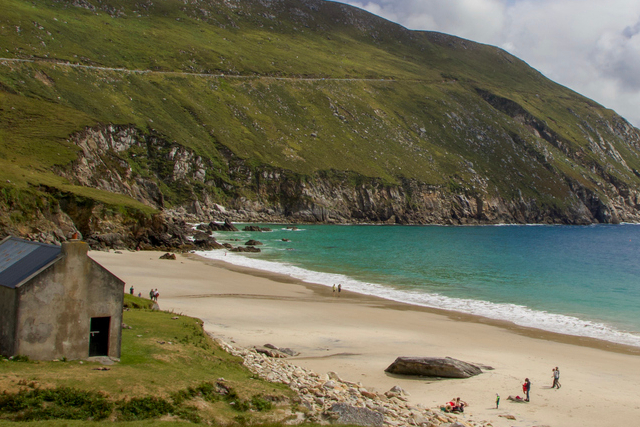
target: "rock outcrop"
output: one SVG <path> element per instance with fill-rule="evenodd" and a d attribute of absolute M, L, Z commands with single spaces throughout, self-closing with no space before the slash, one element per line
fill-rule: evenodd
<path fill-rule="evenodd" d="M 385 371 L 392 374 L 421 376 L 451 378 L 468 378 L 482 373 L 482 370 L 477 366 L 472 364 L 448 357 L 443 358 L 431 357 L 398 357 Z"/>

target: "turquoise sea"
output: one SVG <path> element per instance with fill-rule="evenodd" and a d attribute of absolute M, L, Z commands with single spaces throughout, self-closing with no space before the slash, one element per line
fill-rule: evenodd
<path fill-rule="evenodd" d="M 550 226 L 447 226 L 301 225 L 295 232 L 283 225 L 260 224 L 273 232 L 219 232 L 214 234 L 218 241 L 239 244 L 253 238 L 263 243 L 260 254 L 241 254 L 222 251 L 198 252 L 204 256 L 244 266 L 287 274 L 308 282 L 329 286 L 340 283 L 347 290 L 413 304 L 468 313 L 495 319 L 508 320 L 520 325 L 566 334 L 591 337 L 640 347 L 640 225 Z"/>

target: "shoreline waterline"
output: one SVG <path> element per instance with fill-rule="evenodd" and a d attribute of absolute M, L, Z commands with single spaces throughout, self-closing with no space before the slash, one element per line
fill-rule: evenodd
<path fill-rule="evenodd" d="M 271 227 L 271 232 L 247 235 L 245 231 L 214 233 L 215 238 L 233 245 L 249 236 L 263 240 L 262 252 L 257 254 L 241 254 L 230 252 L 223 261 L 288 275 L 302 281 L 327 286 L 339 283 L 348 290 L 404 303 L 470 314 L 562 334 L 588 337 L 640 348 L 640 321 L 636 308 L 640 301 L 640 228 L 630 225 L 606 226 L 522 226 L 462 227 L 402 226 L 393 227 L 302 225 L 294 231 L 274 224 L 259 224 Z M 225 252 L 201 252 L 206 257 L 222 258 Z"/>
<path fill-rule="evenodd" d="M 636 346 L 593 337 L 576 335 L 546 330 L 541 328 L 519 325 L 510 320 L 504 319 L 497 319 L 472 313 L 437 307 L 433 307 L 396 300 L 373 294 L 361 293 L 344 286 L 344 294 L 349 296 L 350 300 L 360 303 L 392 308 L 397 310 L 422 311 L 446 317 L 455 321 L 484 324 L 497 327 L 526 337 L 572 345 L 581 346 L 624 354 L 640 356 L 640 346 Z M 282 283 L 297 284 L 324 295 L 332 294 L 331 285 L 304 280 L 288 274 L 267 269 L 256 268 L 248 263 L 233 263 L 233 260 L 246 258 L 230 253 L 225 256 L 223 251 L 217 250 L 223 255 L 216 257 L 206 257 L 207 251 L 196 251 L 185 256 L 198 261 L 233 272 L 267 279 Z"/>

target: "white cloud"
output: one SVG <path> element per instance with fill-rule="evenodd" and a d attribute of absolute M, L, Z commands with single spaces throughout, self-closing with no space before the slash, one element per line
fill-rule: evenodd
<path fill-rule="evenodd" d="M 438 31 L 501 47 L 522 59 L 551 79 L 591 98 L 607 107 L 612 108 L 635 125 L 640 127 L 640 3 L 636 0 L 613 0 L 605 1 L 587 0 L 370 0 L 366 1 L 347 1 L 347 3 L 361 8 L 412 29 Z"/>

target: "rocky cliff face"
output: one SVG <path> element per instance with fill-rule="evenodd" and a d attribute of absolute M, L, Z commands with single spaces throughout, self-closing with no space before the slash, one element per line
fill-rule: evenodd
<path fill-rule="evenodd" d="M 216 171 L 218 176 L 227 176 L 225 180 L 208 178 L 215 167 L 212 162 L 184 147 L 144 133 L 131 126 L 105 126 L 86 129 L 70 138 L 80 149 L 78 158 L 69 169 L 60 173 L 75 183 L 125 195 L 170 214 L 205 221 L 226 218 L 234 221 L 352 223 L 449 224 L 538 223 L 583 224 L 640 220 L 638 192 L 623 185 L 616 187 L 614 180 L 601 188 L 605 198 L 575 181 L 571 182 L 573 193 L 563 204 L 550 204 L 531 198 L 517 197 L 508 199 L 498 194 L 457 192 L 448 187 L 431 185 L 412 179 L 403 179 L 395 185 L 347 172 L 323 171 L 306 176 L 281 169 L 264 166 L 252 166 L 223 147 L 218 148 L 224 159 L 224 165 Z M 618 123 L 610 126 L 611 130 L 622 137 L 637 136 L 634 128 Z M 602 150 L 602 155 L 611 155 L 612 145 L 594 141 Z M 488 178 L 477 175 L 473 180 L 480 182 Z M 183 190 L 181 198 L 171 188 Z M 538 133 L 550 133 L 542 127 Z"/>

